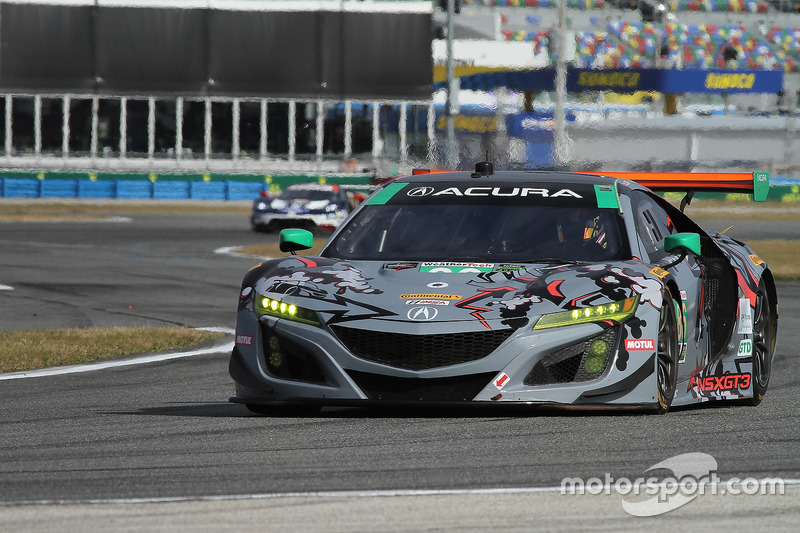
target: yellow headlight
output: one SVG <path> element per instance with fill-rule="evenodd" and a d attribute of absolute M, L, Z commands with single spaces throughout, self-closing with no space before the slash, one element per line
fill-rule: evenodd
<path fill-rule="evenodd" d="M 532 329 L 541 329 L 593 322 L 604 321 L 611 321 L 619 323 L 623 322 L 635 313 L 639 300 L 639 296 L 637 295 L 622 301 L 616 302 L 589 307 L 542 315 Z"/>
<path fill-rule="evenodd" d="M 259 295 L 254 299 L 254 306 L 256 313 L 260 316 L 267 315 L 303 323 L 319 326 L 320 322 L 315 312 L 298 306 L 267 297 Z"/>

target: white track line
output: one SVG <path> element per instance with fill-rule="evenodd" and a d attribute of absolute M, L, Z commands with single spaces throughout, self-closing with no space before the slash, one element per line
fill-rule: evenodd
<path fill-rule="evenodd" d="M 0 507 L 19 505 L 62 505 L 85 504 L 130 504 L 153 503 L 179 503 L 186 502 L 264 500 L 283 498 L 334 498 L 347 499 L 434 496 L 467 495 L 505 495 L 547 493 L 563 493 L 562 486 L 543 487 L 495 488 L 428 490 L 420 489 L 359 490 L 265 493 L 226 495 L 138 498 L 81 499 L 71 500 L 66 499 L 52 500 L 32 500 L 12 502 L 0 502 Z M 602 488 L 601 493 L 616 494 L 615 486 L 606 484 Z M 800 479 L 782 479 L 784 485 L 800 485 Z M 707 488 L 713 485 L 723 488 L 727 486 L 727 481 L 716 483 L 706 483 Z M 667 487 L 663 483 L 654 486 Z M 568 492 L 564 495 L 572 495 Z"/>
<path fill-rule="evenodd" d="M 151 363 L 214 353 L 230 352 L 234 346 L 233 341 L 225 344 L 202 349 L 146 355 L 129 359 L 106 361 L 99 361 L 90 363 L 52 367 L 0 374 L 0 381 L 51 376 L 95 371 L 105 369 Z M 209 331 L 216 331 L 228 334 L 234 333 L 228 328 L 196 328 Z"/>
<path fill-rule="evenodd" d="M 14 288 L 10 286 L 6 285 L 0 284 L 0 290 L 14 290 Z"/>
<path fill-rule="evenodd" d="M 241 246 L 232 246 L 222 247 L 215 250 L 214 251 L 215 254 L 226 255 L 234 257 L 245 258 L 253 259 L 254 261 L 258 259 L 254 256 L 247 254 L 243 254 L 238 251 L 245 247 L 240 245 Z"/>

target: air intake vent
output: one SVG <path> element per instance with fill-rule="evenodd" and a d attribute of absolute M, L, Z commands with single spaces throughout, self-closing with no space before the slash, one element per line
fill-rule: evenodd
<path fill-rule="evenodd" d="M 618 327 L 608 329 L 602 334 L 569 346 L 546 356 L 536 364 L 522 382 L 526 385 L 541 385 L 587 381 L 601 376 L 614 356 Z"/>
<path fill-rule="evenodd" d="M 380 332 L 337 326 L 333 326 L 332 330 L 349 351 L 359 358 L 393 367 L 411 370 L 422 370 L 449 366 L 481 359 L 491 353 L 513 333 L 512 329 L 426 335 L 416 335 L 388 332 Z"/>

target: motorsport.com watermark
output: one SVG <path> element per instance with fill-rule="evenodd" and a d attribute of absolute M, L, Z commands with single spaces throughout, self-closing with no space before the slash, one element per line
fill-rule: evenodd
<path fill-rule="evenodd" d="M 699 495 L 785 495 L 785 481 L 780 478 L 766 478 L 762 479 L 733 477 L 723 481 L 717 473 L 717 461 L 710 455 L 703 453 L 687 453 L 667 459 L 648 468 L 645 473 L 656 470 L 673 472 L 671 476 L 644 476 L 632 479 L 624 477 L 616 478 L 607 473 L 601 478 L 595 477 L 584 480 L 580 478 L 564 478 L 561 483 L 561 494 L 578 495 L 619 494 L 623 496 L 622 507 L 629 514 L 642 517 L 660 515 L 687 504 Z"/>

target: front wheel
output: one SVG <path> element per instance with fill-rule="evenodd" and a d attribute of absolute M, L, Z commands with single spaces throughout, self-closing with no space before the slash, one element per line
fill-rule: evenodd
<path fill-rule="evenodd" d="M 657 396 L 658 404 L 656 408 L 656 413 L 666 413 L 671 405 L 676 391 L 679 351 L 676 311 L 677 304 L 668 289 L 665 292 L 659 319 L 656 368 L 657 372 Z"/>
<path fill-rule="evenodd" d="M 752 352 L 753 366 L 752 371 L 753 397 L 747 402 L 751 405 L 758 405 L 766 395 L 770 377 L 772 360 L 775 343 L 774 333 L 775 329 L 774 319 L 770 302 L 763 281 L 757 290 L 753 329 L 753 345 Z"/>

